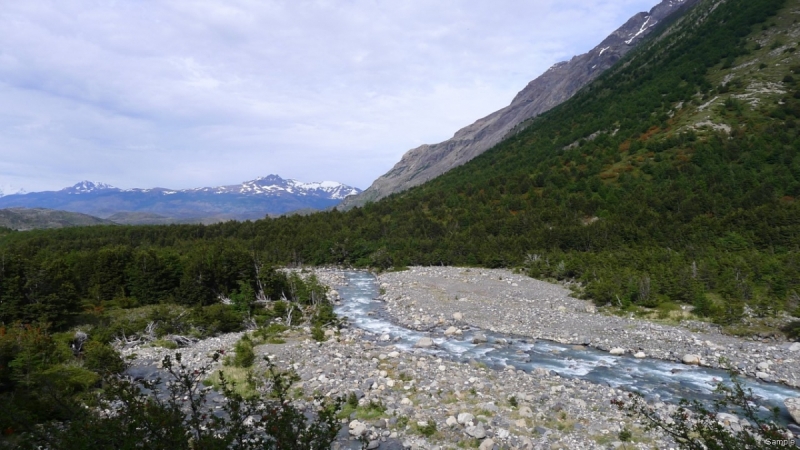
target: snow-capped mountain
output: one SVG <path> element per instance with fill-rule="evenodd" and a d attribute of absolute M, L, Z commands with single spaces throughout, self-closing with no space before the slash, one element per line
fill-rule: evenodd
<path fill-rule="evenodd" d="M 347 196 L 362 192 L 358 189 L 335 181 L 312 182 L 308 183 L 292 179 L 284 179 L 277 175 L 269 175 L 235 185 L 222 186 L 214 188 L 198 188 L 193 191 L 213 192 L 218 194 L 225 193 L 235 193 L 249 195 L 269 195 L 281 191 L 302 196 L 316 196 L 325 197 L 334 200 L 341 200 Z"/>
<path fill-rule="evenodd" d="M 83 213 L 105 218 L 118 213 L 151 213 L 175 219 L 206 218 L 231 219 L 258 219 L 270 215 L 278 215 L 297 210 L 322 209 L 334 206 L 347 196 L 360 193 L 360 189 L 332 181 L 313 182 L 309 183 L 291 179 L 284 179 L 277 175 L 269 175 L 235 185 L 176 190 L 162 188 L 140 189 L 121 189 L 102 182 L 83 181 L 62 190 L 0 196 L 0 208 L 17 207 L 46 208 Z"/>
<path fill-rule="evenodd" d="M 9 195 L 22 194 L 26 193 L 25 189 L 14 186 L 10 184 L 0 184 L 0 197 Z"/>
<path fill-rule="evenodd" d="M 101 190 L 116 189 L 112 186 L 108 184 L 100 182 L 94 182 L 85 180 L 78 183 L 70 187 L 65 188 L 60 191 L 69 194 L 82 194 L 94 192 Z"/>

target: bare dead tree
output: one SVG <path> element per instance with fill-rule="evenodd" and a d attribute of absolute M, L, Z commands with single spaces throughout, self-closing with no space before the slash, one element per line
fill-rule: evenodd
<path fill-rule="evenodd" d="M 286 323 L 288 327 L 291 327 L 292 323 L 292 318 L 293 312 L 295 308 L 295 304 L 292 302 L 289 303 L 290 307 L 287 314 L 287 316 Z"/>
<path fill-rule="evenodd" d="M 256 277 L 256 281 L 258 289 L 256 293 L 256 302 L 265 303 L 268 301 L 268 298 L 266 297 L 262 281 L 260 275 L 263 264 L 261 262 L 253 252 L 253 261 Z"/>
<path fill-rule="evenodd" d="M 156 330 L 158 326 L 157 322 L 153 321 L 149 322 L 144 331 L 144 336 L 149 340 L 155 340 L 157 336 L 156 335 Z"/>

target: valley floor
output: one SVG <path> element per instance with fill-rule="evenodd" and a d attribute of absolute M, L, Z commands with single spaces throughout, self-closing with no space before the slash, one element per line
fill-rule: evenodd
<path fill-rule="evenodd" d="M 406 271 L 381 274 L 379 278 L 388 310 L 395 320 L 408 327 L 422 330 L 437 326 L 442 321 L 452 320 L 454 313 L 461 313 L 461 322 L 483 329 L 569 344 L 584 345 L 608 351 L 615 348 L 624 350 L 628 354 L 644 353 L 647 357 L 680 362 L 685 355 L 699 355 L 701 366 L 720 367 L 721 357 L 742 374 L 795 387 L 800 387 L 800 343 L 760 342 L 722 334 L 717 327 L 701 322 L 687 320 L 672 326 L 645 320 L 598 313 L 592 302 L 572 298 L 568 290 L 561 286 L 530 278 L 507 270 L 446 267 L 414 267 Z"/>
<path fill-rule="evenodd" d="M 461 363 L 438 358 L 419 350 L 406 351 L 379 340 L 354 327 L 346 327 L 323 343 L 311 340 L 309 328 L 285 331 L 283 344 L 258 345 L 257 352 L 268 357 L 280 368 L 293 369 L 302 377 L 295 392 L 298 407 L 314 410 L 313 393 L 333 397 L 356 393 L 359 407 L 346 406 L 342 416 L 343 435 L 333 448 L 360 448 L 354 438 L 361 435 L 372 449 L 385 450 L 414 449 L 477 448 L 542 449 L 675 448 L 674 443 L 661 434 L 644 430 L 641 423 L 625 416 L 610 401 L 628 398 L 625 391 L 580 380 L 563 378 L 543 368 L 527 373 L 513 369 L 493 370 L 479 363 Z M 628 352 L 643 352 L 651 357 L 675 360 L 690 352 L 701 356 L 702 364 L 715 365 L 721 355 L 745 371 L 797 386 L 800 381 L 800 350 L 790 350 L 790 346 L 748 341 L 719 334 L 713 328 L 695 323 L 673 326 L 600 314 L 587 302 L 571 298 L 566 288 L 502 270 L 419 267 L 402 272 L 386 273 L 378 276 L 386 306 L 393 319 L 412 328 L 429 330 L 433 338 L 447 328 L 473 326 L 489 330 L 604 349 L 619 347 Z M 188 364 L 202 364 L 209 352 L 223 348 L 230 353 L 240 333 L 204 341 L 182 351 Z M 153 363 L 174 350 L 136 348 L 139 364 Z M 321 281 L 335 288 L 345 282 L 340 270 L 320 269 L 315 272 Z M 622 443 L 620 431 L 631 431 L 632 441 Z M 664 411 L 675 407 L 661 404 Z"/>

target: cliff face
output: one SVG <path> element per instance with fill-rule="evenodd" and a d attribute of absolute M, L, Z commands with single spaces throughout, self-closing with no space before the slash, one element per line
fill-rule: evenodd
<path fill-rule="evenodd" d="M 371 186 L 361 194 L 349 197 L 336 208 L 347 209 L 362 205 L 426 182 L 474 158 L 499 142 L 518 124 L 545 112 L 565 101 L 613 65 L 640 42 L 659 23 L 673 13 L 684 7 L 689 8 L 698 0 L 665 0 L 647 12 L 638 13 L 588 53 L 573 57 L 570 61 L 557 63 L 519 92 L 510 105 L 487 116 L 456 132 L 452 139 L 436 144 L 425 145 L 409 150 L 391 170 L 373 182 Z"/>

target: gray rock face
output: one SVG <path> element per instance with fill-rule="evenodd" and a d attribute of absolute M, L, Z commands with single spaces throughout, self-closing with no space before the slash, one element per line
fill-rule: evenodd
<path fill-rule="evenodd" d="M 796 423 L 800 424 L 800 398 L 789 398 L 784 401 L 785 406 L 786 406 L 788 411 L 792 418 Z"/>
<path fill-rule="evenodd" d="M 424 183 L 476 157 L 504 139 L 518 125 L 549 110 L 567 100 L 613 65 L 623 56 L 638 45 L 661 21 L 683 6 L 692 6 L 699 0 L 664 0 L 648 13 L 643 12 L 635 15 L 588 53 L 573 57 L 570 61 L 557 63 L 540 76 L 529 83 L 512 101 L 510 105 L 483 118 L 456 132 L 452 139 L 436 144 L 420 146 L 407 152 L 391 170 L 379 178 L 363 193 L 346 198 L 337 208 L 344 209 L 362 205 Z"/>

